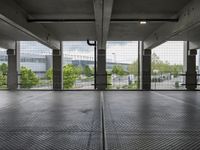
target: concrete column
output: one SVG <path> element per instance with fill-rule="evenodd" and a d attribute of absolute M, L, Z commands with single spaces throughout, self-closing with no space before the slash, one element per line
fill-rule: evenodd
<path fill-rule="evenodd" d="M 56 90 L 62 90 L 63 84 L 62 84 L 63 82 L 62 77 L 63 79 L 62 74 L 62 50 L 54 49 L 53 52 L 53 89 Z"/>
<path fill-rule="evenodd" d="M 195 90 L 197 87 L 197 79 L 196 64 L 196 58 L 197 52 L 196 48 L 195 50 L 189 50 L 189 42 L 185 42 L 184 45 L 185 57 L 186 73 L 186 89 L 189 90 Z"/>
<path fill-rule="evenodd" d="M 98 49 L 97 56 L 97 75 L 96 80 L 97 86 L 96 86 L 98 90 L 105 90 L 107 86 L 107 80 L 106 65 L 106 50 L 104 49 Z"/>
<path fill-rule="evenodd" d="M 18 82 L 19 83 L 20 79 L 21 78 L 19 74 L 21 74 L 20 71 L 20 61 L 21 57 L 20 52 L 21 50 L 20 45 L 20 41 L 17 41 L 15 47 L 16 45 L 16 53 L 17 57 L 16 55 L 17 61 L 17 66 L 18 80 L 17 78 Z M 19 84 L 18 85 L 18 89 L 20 89 L 20 84 Z"/>
<path fill-rule="evenodd" d="M 9 90 L 16 90 L 18 86 L 18 79 L 17 64 L 17 50 L 15 49 L 9 49 L 7 50 L 8 60 L 8 66 L 7 81 L 7 86 Z"/>
<path fill-rule="evenodd" d="M 151 90 L 151 49 L 144 49 L 143 46 L 143 42 L 140 42 L 139 51 L 140 49 L 140 88 L 143 90 Z"/>

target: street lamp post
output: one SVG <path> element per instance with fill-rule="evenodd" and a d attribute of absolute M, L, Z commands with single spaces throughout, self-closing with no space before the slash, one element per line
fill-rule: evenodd
<path fill-rule="evenodd" d="M 113 63 L 117 64 L 116 63 L 116 53 L 112 53 L 113 57 Z"/>

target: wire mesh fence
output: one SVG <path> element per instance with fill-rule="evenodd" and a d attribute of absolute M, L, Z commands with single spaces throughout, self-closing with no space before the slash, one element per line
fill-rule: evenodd
<path fill-rule="evenodd" d="M 66 41 L 64 42 L 63 43 L 63 88 L 66 89 L 94 89 L 94 48 L 93 46 L 89 46 L 86 41 Z"/>
<path fill-rule="evenodd" d="M 197 50 L 196 61 L 196 65 L 197 79 L 197 89 L 200 90 L 200 48 L 199 50 Z"/>
<path fill-rule="evenodd" d="M 20 62 L 19 79 L 19 88 L 24 89 L 52 89 L 52 80 L 53 76 L 52 67 L 52 50 L 45 46 L 35 41 L 21 41 L 20 44 Z"/>
<path fill-rule="evenodd" d="M 184 42 L 171 41 L 163 44 L 153 49 L 152 50 L 151 75 L 151 89 L 156 90 L 181 90 L 186 89 L 186 75 L 184 63 Z M 106 66 L 108 82 L 107 89 L 138 89 L 138 42 L 134 41 L 109 41 L 107 45 L 106 56 Z M 19 77 L 19 88 L 24 89 L 52 89 L 53 80 L 52 59 L 52 50 L 37 42 L 33 41 L 20 41 L 20 69 L 18 73 Z M 94 47 L 87 45 L 87 41 L 70 41 L 68 42 L 63 42 L 63 85 L 64 89 L 94 89 L 94 51 Z M 0 89 L 4 89 L 7 88 L 7 79 L 8 61 L 7 50 L 0 48 Z M 196 58 L 197 85 L 197 89 L 200 89 L 200 53 L 199 49 Z"/>
<path fill-rule="evenodd" d="M 0 89 L 6 89 L 7 87 L 7 77 L 8 63 L 7 51 L 6 49 L 0 48 Z"/>
<path fill-rule="evenodd" d="M 111 84 L 106 88 L 111 89 L 138 89 L 138 42 L 134 41 L 110 41 L 107 43 L 106 58 L 107 62 L 106 63 L 106 69 L 108 74 L 111 74 L 111 76 L 108 76 L 108 84 Z"/>
<path fill-rule="evenodd" d="M 176 41 L 169 41 L 153 49 L 152 48 L 152 53 L 151 72 L 151 89 L 161 89 L 166 90 L 164 89 L 173 90 L 180 90 L 185 89 L 185 80 L 184 61 L 184 44 L 181 40 L 180 42 Z"/>

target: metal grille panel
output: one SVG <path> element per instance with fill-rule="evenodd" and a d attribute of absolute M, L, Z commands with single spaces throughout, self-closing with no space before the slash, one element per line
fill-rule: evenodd
<path fill-rule="evenodd" d="M 200 120 L 198 116 L 200 115 L 200 107 L 194 105 L 194 101 L 197 102 L 197 93 L 183 92 L 180 94 L 175 94 L 178 92 L 126 92 L 106 92 L 105 96 L 106 120 L 107 146 L 109 150 L 116 150 L 121 149 L 125 150 L 144 149 L 148 150 L 150 149 L 154 150 L 167 149 L 199 149 L 200 145 L 199 143 L 200 139 Z M 188 97 L 190 100 L 189 102 Z"/>
<path fill-rule="evenodd" d="M 10 150 L 23 149 L 39 149 L 66 150 L 64 149 L 79 150 L 97 150 L 101 148 L 101 137 L 100 120 L 98 95 L 96 92 L 92 93 L 88 92 L 79 92 L 81 93 L 73 92 L 38 92 L 6 92 L 0 93 L 1 96 L 5 96 L 7 103 L 1 102 L 0 117 L 0 149 Z"/>

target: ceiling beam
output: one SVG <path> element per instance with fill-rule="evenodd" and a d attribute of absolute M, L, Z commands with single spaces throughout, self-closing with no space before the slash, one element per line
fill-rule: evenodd
<path fill-rule="evenodd" d="M 19 5 L 12 0 L 1 0 L 0 5 L 0 20 L 4 21 L 4 22 L 20 31 L 26 34 L 32 38 L 45 45 L 53 49 L 60 49 L 60 44 L 59 40 L 56 39 L 53 34 L 46 30 L 46 29 L 43 25 L 39 24 L 34 24 L 30 23 L 27 21 L 28 15 Z M 15 34 L 14 32 L 13 34 Z"/>
<path fill-rule="evenodd" d="M 37 19 L 28 19 L 28 22 L 33 23 L 47 24 L 58 23 L 94 23 L 95 21 L 95 19 L 39 19 L 35 18 Z M 111 18 L 110 23 L 134 23 L 132 24 L 137 23 L 143 21 L 156 23 L 159 22 L 157 23 L 164 22 L 178 22 L 178 18 L 174 19 L 169 19 L 165 18 L 167 19 L 159 18 L 148 18 L 144 19 L 140 18 L 136 18 L 132 19 L 112 19 Z"/>
<path fill-rule="evenodd" d="M 3 36 L 0 35 L 0 47 L 6 49 L 15 49 L 15 41 L 11 40 L 8 39 Z"/>
<path fill-rule="evenodd" d="M 194 28 L 198 26 L 200 26 L 200 10 L 199 12 L 200 5 L 200 1 L 198 0 L 193 0 L 186 5 L 179 13 L 179 18 L 178 22 L 173 22 L 175 23 L 169 22 L 171 23 L 166 23 L 160 27 L 145 39 L 144 40 L 144 48 L 147 49 L 151 49 L 163 43 L 168 40 L 177 36 Z"/>
<path fill-rule="evenodd" d="M 153 23 L 168 22 L 178 22 L 178 18 L 173 19 L 165 18 L 140 18 L 126 19 L 116 19 L 118 18 L 114 19 L 115 18 L 111 19 L 111 23 L 113 24 L 114 23 L 134 23 L 132 24 L 137 23 L 139 23 L 143 21 Z"/>
<path fill-rule="evenodd" d="M 200 40 L 198 41 L 190 41 L 189 44 L 189 48 L 190 50 L 195 49 L 200 49 Z"/>
<path fill-rule="evenodd" d="M 94 23 L 95 21 L 95 19 L 28 19 L 27 21 L 31 23 L 46 23 L 44 24 L 49 23 Z"/>
<path fill-rule="evenodd" d="M 99 49 L 102 44 L 102 39 L 103 33 L 102 35 L 103 31 L 103 0 L 93 0 L 94 6 L 95 23 L 96 25 L 96 39 L 98 43 L 98 47 Z"/>
<path fill-rule="evenodd" d="M 106 43 L 108 38 L 110 23 L 112 11 L 113 5 L 113 0 L 93 0 L 94 4 L 95 23 L 96 25 L 96 34 L 98 45 L 98 49 L 106 49 Z"/>

